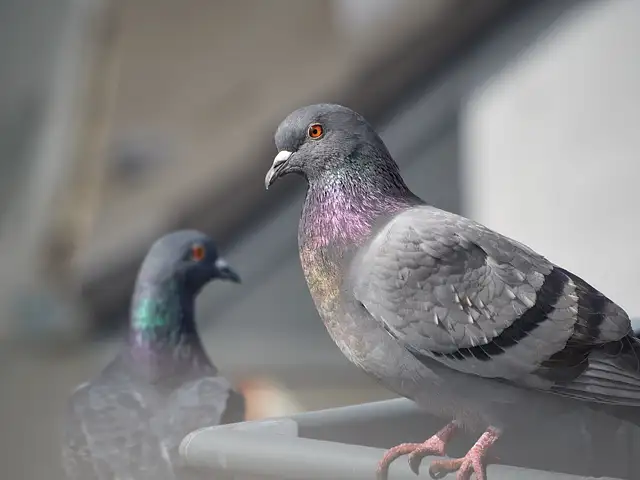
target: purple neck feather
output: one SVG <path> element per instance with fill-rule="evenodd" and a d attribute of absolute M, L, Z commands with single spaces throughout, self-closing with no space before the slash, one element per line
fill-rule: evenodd
<path fill-rule="evenodd" d="M 330 245 L 345 245 L 362 243 L 368 237 L 376 221 L 380 216 L 396 212 L 421 202 L 405 185 L 396 170 L 382 175 L 359 174 L 353 170 L 343 171 L 330 172 L 309 182 L 309 187 L 302 214 L 299 235 L 299 243 L 313 248 L 321 248 Z"/>

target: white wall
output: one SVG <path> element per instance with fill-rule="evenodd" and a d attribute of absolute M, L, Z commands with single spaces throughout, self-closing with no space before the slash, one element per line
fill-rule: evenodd
<path fill-rule="evenodd" d="M 640 3 L 626 0 L 601 0 L 585 4 L 562 16 L 545 36 L 541 37 L 506 68 L 492 76 L 487 84 L 471 93 L 462 113 L 465 184 L 465 213 L 499 231 L 526 243 L 557 263 L 581 276 L 627 309 L 631 315 L 640 315 L 640 195 L 636 190 L 640 185 Z"/>

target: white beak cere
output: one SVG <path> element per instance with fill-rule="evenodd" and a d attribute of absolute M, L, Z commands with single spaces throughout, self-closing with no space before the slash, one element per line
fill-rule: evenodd
<path fill-rule="evenodd" d="M 275 157 L 272 166 L 272 168 L 277 166 L 285 162 L 289 159 L 292 154 L 292 152 L 284 150 L 281 150 Z"/>
<path fill-rule="evenodd" d="M 267 190 L 273 182 L 277 176 L 278 171 L 281 166 L 288 161 L 292 154 L 290 151 L 282 150 L 275 157 L 271 167 L 267 173 L 265 179 L 265 187 Z"/>

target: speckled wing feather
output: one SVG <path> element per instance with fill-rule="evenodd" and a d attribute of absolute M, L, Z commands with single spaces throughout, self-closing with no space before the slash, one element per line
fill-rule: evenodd
<path fill-rule="evenodd" d="M 204 377 L 185 384 L 171 394 L 164 411 L 157 415 L 158 427 L 163 430 L 163 438 L 166 438 L 171 454 L 172 462 L 180 480 L 207 480 L 211 478 L 210 474 L 189 468 L 183 464 L 179 455 L 179 446 L 183 439 L 191 432 L 201 428 L 227 423 L 244 421 L 245 415 L 245 406 L 244 397 L 232 389 L 230 384 L 224 377 Z M 225 479 L 231 477 L 220 474 L 216 478 Z"/>
<path fill-rule="evenodd" d="M 97 480 L 106 477 L 107 472 L 102 476 L 99 470 L 94 463 L 91 450 L 88 445 L 87 440 L 82 424 L 82 419 L 75 416 L 75 405 L 71 402 L 64 427 L 64 440 L 62 450 L 62 460 L 64 469 L 68 480 Z M 79 386 L 78 390 L 86 388 L 86 384 Z"/>
<path fill-rule="evenodd" d="M 63 456 L 68 479 L 128 480 L 162 480 L 175 478 L 169 456 L 168 449 L 161 440 L 149 427 L 154 405 L 149 405 L 150 396 L 139 391 L 132 385 L 127 388 L 121 383 L 116 385 L 104 384 L 85 384 L 75 391 L 70 401 L 70 417 L 67 424 L 66 439 Z"/>
<path fill-rule="evenodd" d="M 179 444 L 188 433 L 199 428 L 244 419 L 244 397 L 232 390 L 229 383 L 225 378 L 217 376 L 201 377 L 185 383 L 164 396 L 156 388 L 162 390 L 162 386 L 146 386 L 130 382 L 127 375 L 112 365 L 97 384 L 84 384 L 75 391 L 70 402 L 63 456 L 64 466 L 70 479 L 148 479 L 160 480 L 176 478 L 175 473 L 180 466 L 178 451 Z M 192 478 L 191 473 L 179 472 L 178 478 Z"/>
<path fill-rule="evenodd" d="M 220 424 L 225 413 L 232 392 L 230 383 L 223 377 L 204 377 L 186 383 L 171 393 L 163 410 L 158 414 L 155 428 L 159 430 L 159 436 L 167 440 L 167 446 L 171 449 L 172 456 L 177 454 L 178 447 L 185 436 L 194 430 L 208 426 L 212 426 Z"/>
<path fill-rule="evenodd" d="M 402 212 L 380 229 L 353 261 L 350 280 L 356 297 L 367 311 L 393 336 L 399 340 L 418 358 L 441 362 L 453 369 L 486 377 L 505 379 L 535 387 L 553 389 L 559 393 L 598 400 L 597 396 L 628 397 L 623 403 L 640 403 L 640 377 L 637 365 L 632 366 L 638 355 L 637 341 L 628 339 L 630 320 L 623 310 L 580 278 L 556 266 L 527 247 L 466 218 L 428 206 L 419 206 Z M 611 392 L 624 385 L 627 392 Z"/>

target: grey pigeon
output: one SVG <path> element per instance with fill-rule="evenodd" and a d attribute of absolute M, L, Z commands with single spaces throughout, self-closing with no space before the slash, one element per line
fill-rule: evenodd
<path fill-rule="evenodd" d="M 65 440 L 63 448 L 63 462 L 68 478 L 76 480 L 165 480 L 179 478 L 197 478 L 196 473 L 185 472 L 178 462 L 178 444 L 191 431 L 205 426 L 244 421 L 244 397 L 234 391 L 228 381 L 220 376 L 205 351 L 198 334 L 194 317 L 195 298 L 203 287 L 213 279 L 224 279 L 239 283 L 241 279 L 219 255 L 212 239 L 197 231 L 187 230 L 171 233 L 156 241 L 145 258 L 138 276 L 132 300 L 128 341 L 113 361 L 93 381 L 78 386 L 70 398 L 65 426 Z"/>
<path fill-rule="evenodd" d="M 379 465 L 378 477 L 385 478 L 390 461 L 406 453 L 415 472 L 426 454 L 444 455 L 447 441 L 460 426 L 483 433 L 464 458 L 432 462 L 432 475 L 458 470 L 458 479 L 485 478 L 486 451 L 514 421 L 539 415 L 541 420 L 552 415 L 559 395 L 574 406 L 588 404 L 619 408 L 640 406 L 640 343 L 633 335 L 627 314 L 599 291 L 574 274 L 554 264 L 526 246 L 469 219 L 430 206 L 410 191 L 382 140 L 360 114 L 339 105 L 323 104 L 300 108 L 289 115 L 276 130 L 275 143 L 279 151 L 264 181 L 267 188 L 278 178 L 293 172 L 306 178 L 308 186 L 298 231 L 301 264 L 315 305 L 331 337 L 349 359 L 394 392 L 413 400 L 429 412 L 453 421 L 423 444 L 404 444 L 389 450 Z"/>

